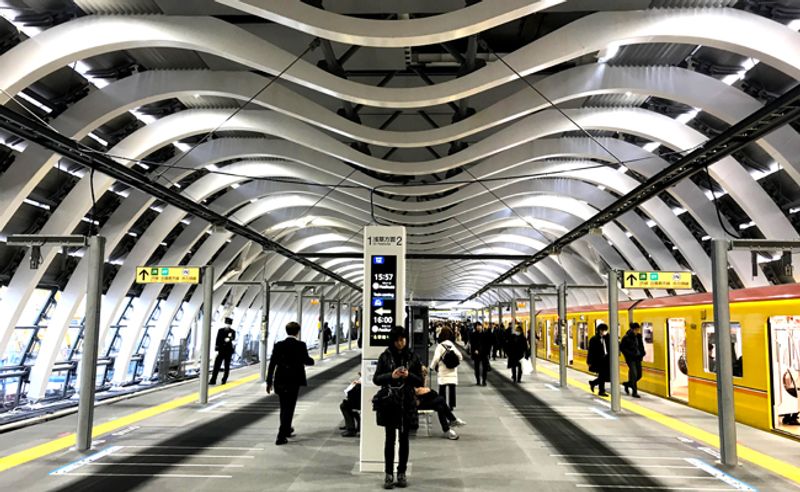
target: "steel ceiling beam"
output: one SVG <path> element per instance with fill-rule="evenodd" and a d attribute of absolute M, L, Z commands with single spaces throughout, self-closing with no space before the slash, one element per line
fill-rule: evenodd
<path fill-rule="evenodd" d="M 360 292 L 360 287 L 332 271 L 296 253 L 247 226 L 241 224 L 194 201 L 187 197 L 176 193 L 163 185 L 154 182 L 146 175 L 121 164 L 101 153 L 96 152 L 44 125 L 18 113 L 4 106 L 0 106 L 0 127 L 19 137 L 35 143 L 79 164 L 88 168 L 93 169 L 152 196 L 199 218 L 260 245 L 264 248 L 297 262 L 350 287 Z"/>
<path fill-rule="evenodd" d="M 521 261 L 530 257 L 528 255 L 498 254 L 463 254 L 431 253 L 406 253 L 406 259 L 419 260 L 494 260 Z M 363 259 L 363 253 L 354 252 L 352 253 L 316 253 L 305 252 L 296 254 L 305 258 L 330 259 Z"/>
<path fill-rule="evenodd" d="M 609 223 L 682 180 L 686 179 L 775 130 L 800 118 L 800 83 L 790 90 L 718 135 L 710 139 L 697 149 L 661 171 L 580 225 L 498 277 L 464 300 L 467 301 L 473 299 L 489 290 L 493 284 L 501 283 L 551 255 L 556 254 L 572 243 L 588 234 L 593 230 Z"/>

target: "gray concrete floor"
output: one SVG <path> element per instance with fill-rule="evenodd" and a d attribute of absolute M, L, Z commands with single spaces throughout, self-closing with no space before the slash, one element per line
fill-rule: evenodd
<path fill-rule="evenodd" d="M 533 490 L 741 490 L 743 483 L 762 491 L 790 490 L 796 485 L 747 464 L 724 475 L 715 475 L 714 458 L 676 433 L 635 414 L 614 418 L 599 399 L 574 389 L 557 390 L 548 376 L 528 377 L 522 385 L 513 385 L 506 376 L 505 361 L 496 362 L 488 387 L 475 387 L 469 364 L 461 364 L 457 414 L 469 424 L 459 429 L 460 441 L 443 440 L 437 419 L 432 418 L 433 434 L 428 437 L 424 418 L 418 436 L 412 439 L 410 477 L 411 489 L 456 491 Z M 262 383 L 248 383 L 218 395 L 206 409 L 193 404 L 150 418 L 101 439 L 93 454 L 82 455 L 72 450 L 58 453 L 0 474 L 4 490 L 25 491 L 162 491 L 257 491 L 378 490 L 382 476 L 357 473 L 358 439 L 339 437 L 338 425 L 341 419 L 338 408 L 345 387 L 358 370 L 356 352 L 323 362 L 310 371 L 310 387 L 301 394 L 295 425 L 298 435 L 288 446 L 274 446 L 277 423 L 277 398 L 265 395 Z M 3 454 L 42 442 L 72 428 L 66 418 L 0 436 Z M 101 409 L 98 415 L 101 421 L 188 393 L 190 389 L 179 388 Z"/>

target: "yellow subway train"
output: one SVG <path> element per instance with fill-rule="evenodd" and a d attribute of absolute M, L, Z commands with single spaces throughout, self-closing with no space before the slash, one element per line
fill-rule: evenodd
<path fill-rule="evenodd" d="M 734 351 L 734 376 L 736 419 L 742 423 L 799 437 L 800 389 L 800 284 L 790 284 L 732 291 L 730 297 L 732 343 Z M 716 413 L 715 337 L 711 294 L 704 293 L 620 303 L 619 321 L 622 335 L 631 321 L 641 323 L 647 354 L 643 362 L 643 376 L 638 388 L 646 392 L 686 403 L 690 406 L 710 412 Z M 582 371 L 588 371 L 586 360 L 589 339 L 599 323 L 607 323 L 607 305 L 593 305 L 567 308 L 567 356 L 569 366 Z M 537 356 L 558 363 L 559 353 L 556 338 L 557 314 L 555 308 L 537 312 Z M 627 380 L 627 367 L 621 362 L 621 380 Z M 519 319 L 527 318 L 527 313 L 519 312 Z"/>

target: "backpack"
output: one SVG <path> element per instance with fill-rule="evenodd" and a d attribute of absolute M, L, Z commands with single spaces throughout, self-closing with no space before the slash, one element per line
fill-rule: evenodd
<path fill-rule="evenodd" d="M 441 359 L 445 366 L 449 369 L 455 369 L 461 363 L 456 353 L 449 347 L 445 345 L 446 352 Z"/>

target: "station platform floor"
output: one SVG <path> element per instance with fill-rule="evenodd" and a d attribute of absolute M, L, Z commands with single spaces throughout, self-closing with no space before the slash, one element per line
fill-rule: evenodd
<path fill-rule="evenodd" d="M 339 405 L 346 387 L 359 370 L 360 352 L 354 350 L 326 360 L 309 369 L 309 387 L 302 391 L 294 424 L 298 436 L 285 446 L 275 446 L 278 399 L 266 395 L 253 367 L 236 371 L 227 385 L 213 388 L 210 404 L 201 408 L 189 384 L 96 409 L 96 447 L 83 455 L 62 445 L 74 428 L 74 417 L 68 417 L 0 435 L 0 482 L 4 491 L 203 491 L 207 490 L 256 491 L 379 490 L 382 475 L 358 473 L 359 439 L 341 437 Z M 539 361 L 539 373 L 516 385 L 510 382 L 504 361 L 497 360 L 486 387 L 475 386 L 469 363 L 460 365 L 457 415 L 467 422 L 456 442 L 444 439 L 435 417 L 429 437 L 424 418 L 417 436 L 412 439 L 409 478 L 411 490 L 482 491 L 530 489 L 551 491 L 598 490 L 751 490 L 774 491 L 800 490 L 797 482 L 745 459 L 736 469 L 722 471 L 715 463 L 713 446 L 633 410 L 626 402 L 624 415 L 612 416 L 606 402 L 582 389 L 582 373 L 570 372 L 575 387 L 558 389 L 553 365 Z M 635 404 L 671 418 L 708 432 L 693 409 L 659 407 L 670 403 L 647 396 Z M 787 471 L 797 471 L 798 442 L 772 435 L 777 439 L 773 445 Z M 711 423 L 715 417 L 703 413 Z"/>

